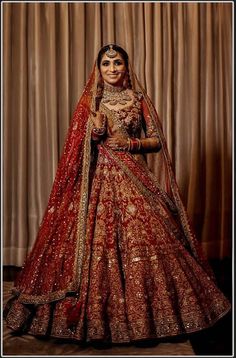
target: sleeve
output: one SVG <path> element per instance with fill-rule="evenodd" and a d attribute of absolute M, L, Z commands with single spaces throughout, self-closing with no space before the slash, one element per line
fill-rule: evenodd
<path fill-rule="evenodd" d="M 143 123 L 143 127 L 145 134 L 146 137 L 148 138 L 155 137 L 159 137 L 158 132 L 158 128 L 155 119 L 149 112 L 145 101 L 142 98 L 142 109 Z"/>

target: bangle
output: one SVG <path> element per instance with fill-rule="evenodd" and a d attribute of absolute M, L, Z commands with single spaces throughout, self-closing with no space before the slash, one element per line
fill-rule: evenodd
<path fill-rule="evenodd" d="M 137 137 L 138 145 L 138 149 L 137 147 L 138 151 L 140 151 L 142 144 L 140 139 L 138 138 Z"/>
<path fill-rule="evenodd" d="M 140 151 L 142 144 L 140 139 L 138 138 L 132 138 L 129 143 L 130 145 L 129 144 L 129 148 L 128 150 L 132 151 L 130 152 L 134 151 L 135 152 Z"/>
<path fill-rule="evenodd" d="M 92 129 L 93 133 L 96 135 L 100 136 L 104 135 L 106 128 L 107 127 L 103 126 L 101 127 L 96 127 Z"/>
<path fill-rule="evenodd" d="M 131 149 L 131 140 L 129 137 L 127 140 L 127 144 L 128 146 L 127 151 L 130 151 Z"/>

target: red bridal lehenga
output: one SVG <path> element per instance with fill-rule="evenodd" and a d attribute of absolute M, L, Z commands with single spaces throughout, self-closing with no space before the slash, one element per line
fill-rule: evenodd
<path fill-rule="evenodd" d="M 129 70 L 133 92 L 133 103 L 122 110 L 109 110 L 101 100 L 100 109 L 108 118 L 107 133 L 113 136 L 121 134 L 127 137 L 159 137 L 162 147 L 157 156 L 157 175 L 151 172 L 143 155 L 114 151 L 103 142 L 98 145 L 91 140 L 92 121 L 90 115 L 95 106 L 98 71 L 96 64 L 73 116 L 47 208 L 33 249 L 26 261 L 12 291 L 13 296 L 5 308 L 5 318 L 9 327 L 16 331 L 37 335 L 49 335 L 62 338 L 71 338 L 81 341 L 103 340 L 118 343 L 179 335 L 201 330 L 212 325 L 230 310 L 230 304 L 216 285 L 214 276 L 192 231 L 178 191 L 160 122 L 149 98 L 130 67 Z"/>

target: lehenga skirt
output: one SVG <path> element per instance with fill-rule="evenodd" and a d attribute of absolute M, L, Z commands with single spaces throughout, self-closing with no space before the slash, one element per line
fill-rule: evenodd
<path fill-rule="evenodd" d="M 169 198 L 160 191 L 159 195 L 153 196 L 132 172 L 128 172 L 122 164 L 122 154 L 125 159 L 126 154 L 120 153 L 118 163 L 110 150 L 100 146 L 96 167 L 91 184 L 87 220 L 86 239 L 89 243 L 90 249 L 82 276 L 80 299 L 83 309 L 78 310 L 79 314 L 77 325 L 68 326 L 68 307 L 78 302 L 76 296 L 70 295 L 58 301 L 31 307 L 15 301 L 7 316 L 7 322 L 10 328 L 16 329 L 23 325 L 28 333 L 36 335 L 48 334 L 55 337 L 70 338 L 89 341 L 96 340 L 110 341 L 116 343 L 128 342 L 142 339 L 174 336 L 194 332 L 209 327 L 230 310 L 230 304 L 211 278 L 186 248 L 183 243 L 183 230 Z"/>

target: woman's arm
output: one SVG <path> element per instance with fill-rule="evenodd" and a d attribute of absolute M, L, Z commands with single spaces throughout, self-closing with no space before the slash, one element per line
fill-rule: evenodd
<path fill-rule="evenodd" d="M 161 144 L 158 138 L 159 137 L 145 138 L 141 139 L 137 138 L 128 138 L 128 139 L 122 136 L 117 136 L 115 137 L 110 137 L 106 139 L 105 143 L 109 145 L 113 150 L 124 151 L 128 151 L 132 153 L 141 153 L 158 152 L 161 148 Z"/>
<path fill-rule="evenodd" d="M 140 139 L 140 141 L 141 143 L 139 152 L 144 153 L 153 152 L 157 152 L 161 149 L 161 145 L 160 141 L 158 137 L 152 137 L 150 138 L 146 138 Z"/>
<path fill-rule="evenodd" d="M 145 101 L 142 98 L 142 110 L 145 129 L 145 133 L 146 137 L 147 138 L 141 139 L 141 150 L 144 152 L 158 152 L 161 148 L 161 143 L 159 138 L 158 131 L 155 118 L 152 118 L 152 117 L 149 112 L 148 108 Z"/>
<path fill-rule="evenodd" d="M 144 129 L 146 137 L 146 138 L 139 139 L 135 138 L 134 139 L 130 139 L 128 147 L 129 148 L 131 152 L 142 152 L 140 153 L 158 152 L 161 148 L 161 143 L 158 135 L 158 131 L 155 119 L 150 115 L 145 101 L 142 98 L 142 110 L 144 125 Z"/>

